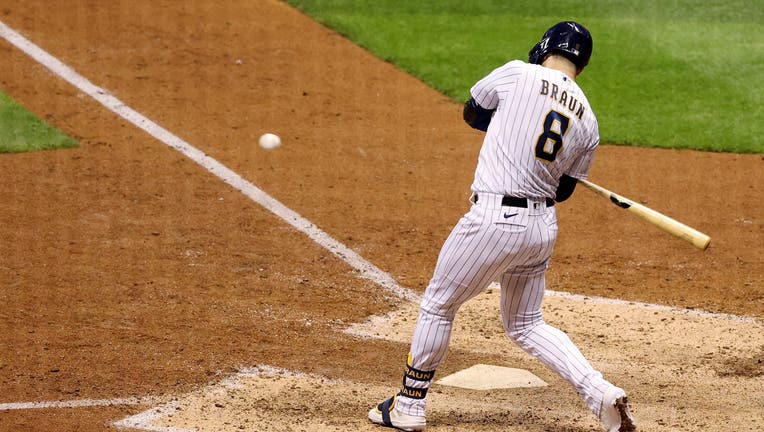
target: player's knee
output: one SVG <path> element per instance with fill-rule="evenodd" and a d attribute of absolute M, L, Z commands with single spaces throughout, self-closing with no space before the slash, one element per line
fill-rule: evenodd
<path fill-rule="evenodd" d="M 433 298 L 426 298 L 420 305 L 420 312 L 431 316 L 435 316 L 443 318 L 454 319 L 463 302 L 458 302 L 449 297 L 435 299 Z"/>
<path fill-rule="evenodd" d="M 420 315 L 432 316 L 446 319 L 453 320 L 455 317 L 458 308 L 451 305 L 431 303 L 432 304 L 422 305 L 420 307 Z"/>
<path fill-rule="evenodd" d="M 511 328 L 509 329 L 505 329 L 505 332 L 508 338 L 514 342 L 517 342 L 522 339 L 522 338 L 526 333 L 527 332 L 519 329 Z"/>

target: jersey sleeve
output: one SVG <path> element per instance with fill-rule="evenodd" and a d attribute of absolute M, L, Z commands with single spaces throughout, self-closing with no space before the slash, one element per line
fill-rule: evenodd
<path fill-rule="evenodd" d="M 583 149 L 566 173 L 569 176 L 580 180 L 588 178 L 587 177 L 593 162 L 595 151 L 599 143 L 599 137 L 598 134 L 591 144 Z"/>

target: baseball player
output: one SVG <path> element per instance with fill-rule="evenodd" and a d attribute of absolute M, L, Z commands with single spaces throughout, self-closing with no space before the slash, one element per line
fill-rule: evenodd
<path fill-rule="evenodd" d="M 464 105 L 464 120 L 472 127 L 486 132 L 472 185 L 472 206 L 454 228 L 441 249 L 433 275 L 424 294 L 399 393 L 370 410 L 368 416 L 372 422 L 408 431 L 419 431 L 425 428 L 426 395 L 438 367 L 445 357 L 455 316 L 461 305 L 478 294 L 493 281 L 499 280 L 501 288 L 501 316 L 507 336 L 524 350 L 537 358 L 571 384 L 609 432 L 623 432 L 636 430 L 624 390 L 608 382 L 585 358 L 565 333 L 545 323 L 542 318 L 541 303 L 545 289 L 545 276 L 557 234 L 556 204 L 571 197 L 578 179 L 586 179 L 599 141 L 598 123 L 587 99 L 575 80 L 588 63 L 594 45 L 589 30 L 575 22 L 561 22 L 550 28 L 530 51 L 528 64 L 516 59 L 495 69 L 471 87 L 471 98 Z"/>

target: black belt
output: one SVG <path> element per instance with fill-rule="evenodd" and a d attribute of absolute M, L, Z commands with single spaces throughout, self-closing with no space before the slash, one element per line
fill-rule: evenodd
<path fill-rule="evenodd" d="M 503 196 L 501 201 L 502 206 L 518 207 L 523 208 L 528 208 L 528 199 L 524 198 L 515 197 L 509 196 Z M 545 198 L 547 208 L 548 207 L 554 206 L 554 200 L 550 198 Z M 478 196 L 476 193 L 475 198 L 475 202 L 477 204 Z"/>

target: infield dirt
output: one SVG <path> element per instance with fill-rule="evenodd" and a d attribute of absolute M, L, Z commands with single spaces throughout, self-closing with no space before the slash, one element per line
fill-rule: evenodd
<path fill-rule="evenodd" d="M 263 395 L 272 418 L 244 427 L 253 430 L 285 430 L 279 419 L 287 412 L 311 417 L 289 427 L 302 431 L 336 411 L 332 422 L 373 429 L 363 421 L 369 406 L 396 389 L 408 346 L 401 338 L 361 338 L 345 333 L 348 327 L 405 306 L 397 297 L 358 275 L 348 265 L 194 163 L 117 117 L 4 41 L 0 41 L 0 89 L 43 118 L 82 141 L 79 149 L 0 156 L 0 170 L 7 180 L 0 184 L 0 403 L 147 396 L 178 398 L 262 364 L 309 377 L 304 392 L 297 387 Z M 441 243 L 468 206 L 467 197 L 482 135 L 463 124 L 459 105 L 280 2 L 145 1 L 123 2 L 8 0 L 0 8 L 1 20 L 135 109 L 234 170 L 415 291 L 421 292 L 429 279 Z M 605 326 L 621 337 L 578 334 L 584 352 L 631 392 L 635 415 L 651 430 L 730 430 L 731 423 L 752 431 L 764 428 L 764 414 L 752 408 L 764 404 L 761 332 L 739 337 L 759 328 L 764 312 L 764 159 L 760 156 L 601 146 L 590 179 L 711 235 L 713 243 L 705 253 L 631 216 L 584 189 L 558 208 L 561 229 L 547 284 L 553 290 L 755 317 L 727 332 L 702 336 L 709 328 L 654 320 L 653 311 L 617 319 L 587 303 L 566 305 L 571 314 L 547 316 L 567 331 Z M 479 349 L 480 343 L 456 344 L 439 373 L 440 377 L 479 362 L 531 369 L 553 385 L 540 392 L 452 393 L 433 399 L 431 430 L 504 430 L 521 424 L 528 430 L 596 430 L 595 421 L 572 391 L 494 332 L 495 311 L 459 316 L 490 331 L 492 352 Z M 152 406 L 0 411 L 1 430 L 109 430 L 115 422 Z M 284 145 L 267 153 L 256 144 L 263 132 L 278 133 Z M 336 388 L 337 379 L 359 386 L 355 394 Z M 696 341 L 692 347 L 671 340 L 679 334 Z M 599 350 L 618 347 L 617 362 Z M 739 390 L 713 393 L 719 382 Z"/>

